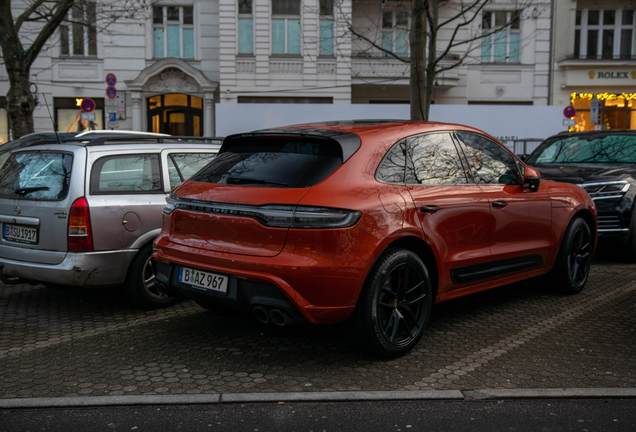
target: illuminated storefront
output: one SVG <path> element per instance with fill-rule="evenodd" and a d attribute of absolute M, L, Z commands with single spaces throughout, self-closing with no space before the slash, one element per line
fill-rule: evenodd
<path fill-rule="evenodd" d="M 619 94 L 609 93 L 572 93 L 570 104 L 576 108 L 576 125 L 569 130 L 574 131 L 586 131 L 598 129 L 636 129 L 636 93 L 623 93 Z M 595 124 L 590 121 L 591 102 L 595 95 L 599 101 L 600 105 L 599 122 Z"/>

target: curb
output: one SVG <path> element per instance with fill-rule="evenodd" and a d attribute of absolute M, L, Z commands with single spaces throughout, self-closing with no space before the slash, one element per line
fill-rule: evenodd
<path fill-rule="evenodd" d="M 417 400 L 451 400 L 474 401 L 512 399 L 533 399 L 614 398 L 636 398 L 636 388 L 594 388 L 590 389 L 580 388 L 565 388 L 563 389 L 492 389 L 465 391 L 453 390 L 407 391 L 349 392 L 275 393 L 248 393 L 169 395 L 142 395 L 40 398 L 24 398 L 0 399 L 0 409 L 98 407 L 148 405 L 184 405 L 207 404 L 299 402 L 333 402 Z"/>

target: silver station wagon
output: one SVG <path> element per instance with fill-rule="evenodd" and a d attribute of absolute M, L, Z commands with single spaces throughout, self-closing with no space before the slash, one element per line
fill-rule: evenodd
<path fill-rule="evenodd" d="M 124 285 L 125 293 L 134 303 L 144 308 L 157 308 L 171 305 L 178 298 L 165 294 L 155 286 L 150 261 L 153 241 L 160 231 L 162 211 L 166 196 L 171 190 L 211 161 L 220 147 L 220 140 L 196 139 L 198 143 L 185 142 L 172 137 L 160 138 L 102 138 L 92 140 L 33 146 L 13 151 L 0 169 L 0 279 L 6 283 L 40 283 L 51 286 L 106 287 Z"/>

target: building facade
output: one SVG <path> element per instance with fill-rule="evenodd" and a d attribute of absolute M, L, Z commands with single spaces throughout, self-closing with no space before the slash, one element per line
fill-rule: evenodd
<path fill-rule="evenodd" d="M 31 70 L 31 89 L 38 98 L 34 116 L 35 131 L 76 131 L 84 129 L 120 129 L 169 133 L 175 135 L 201 136 L 214 134 L 215 104 L 218 98 L 219 63 L 218 2 L 205 0 L 173 0 L 155 3 L 147 8 L 141 1 L 135 14 L 115 16 L 109 9 L 118 2 L 99 2 L 79 2 L 69 13 L 69 22 L 60 26 L 37 58 Z M 10 139 L 4 97 L 0 97 L 0 143 Z M 82 122 L 80 118 L 82 100 L 93 99 L 95 108 L 90 120 Z M 0 95 L 6 95 L 9 85 L 5 68 L 0 64 Z M 19 33 L 25 44 L 39 29 L 38 24 Z M 25 2 L 12 1 L 14 19 L 24 10 Z M 81 21 L 89 25 L 81 25 L 73 21 Z"/>
<path fill-rule="evenodd" d="M 555 0 L 554 19 L 555 24 L 552 41 L 553 51 L 553 77 L 551 85 L 551 103 L 555 105 L 573 105 L 577 112 L 571 130 L 580 131 L 599 129 L 636 129 L 636 0 Z"/>
<path fill-rule="evenodd" d="M 410 2 L 370 0 L 220 0 L 220 75 L 221 103 L 287 102 L 292 103 L 409 103 L 409 52 Z M 433 102 L 444 104 L 517 104 L 544 105 L 548 104 L 550 32 L 550 1 L 534 1 L 520 10 L 520 2 L 490 1 L 468 26 L 461 23 L 473 17 L 472 12 L 451 21 L 459 3 L 453 0 L 441 4 L 440 22 L 451 20 L 439 33 L 438 52 L 444 51 L 456 26 L 460 31 L 455 42 L 472 40 L 451 48 L 440 64 L 439 69 L 461 62 L 460 66 L 439 72 L 434 82 Z M 490 34 L 482 39 L 478 39 L 481 34 Z"/>

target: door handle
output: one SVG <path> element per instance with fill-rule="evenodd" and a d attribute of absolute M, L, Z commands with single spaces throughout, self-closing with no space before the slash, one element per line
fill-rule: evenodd
<path fill-rule="evenodd" d="M 503 201 L 494 201 L 492 204 L 493 207 L 498 208 L 502 208 L 507 206 L 508 204 L 507 202 Z"/>
<path fill-rule="evenodd" d="M 440 210 L 440 208 L 436 206 L 425 206 L 427 205 L 420 207 L 420 212 L 425 213 L 434 213 Z"/>

